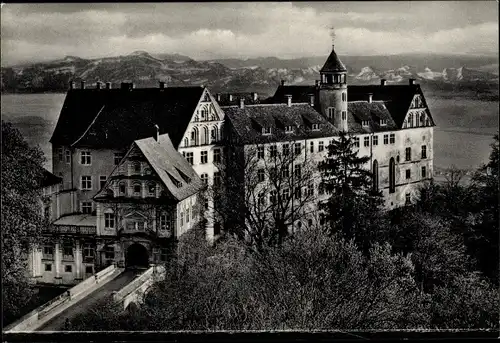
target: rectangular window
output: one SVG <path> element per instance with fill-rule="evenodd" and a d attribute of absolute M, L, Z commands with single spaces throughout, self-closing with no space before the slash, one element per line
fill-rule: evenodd
<path fill-rule="evenodd" d="M 45 271 L 52 271 L 52 264 L 45 264 Z"/>
<path fill-rule="evenodd" d="M 70 243 L 64 243 L 63 246 L 63 256 L 73 257 L 73 245 Z"/>
<path fill-rule="evenodd" d="M 83 248 L 83 257 L 86 259 L 93 259 L 94 257 L 94 249 L 91 244 L 85 244 Z"/>
<path fill-rule="evenodd" d="M 335 114 L 335 108 L 330 107 L 329 109 L 328 107 L 328 119 L 332 120 L 334 118 Z"/>
<path fill-rule="evenodd" d="M 383 141 L 384 145 L 390 144 L 389 143 L 389 135 L 385 134 L 383 136 Z"/>
<path fill-rule="evenodd" d="M 192 166 L 193 164 L 194 159 L 193 155 L 193 152 L 187 152 L 186 155 L 186 159 Z"/>
<path fill-rule="evenodd" d="M 377 146 L 378 144 L 378 137 L 379 136 L 375 135 L 372 137 L 372 144 L 373 146 Z"/>
<path fill-rule="evenodd" d="M 284 178 L 288 178 L 290 175 L 290 171 L 288 166 L 283 166 L 282 169 L 282 177 Z"/>
<path fill-rule="evenodd" d="M 221 184 L 221 176 L 219 171 L 215 172 L 214 173 L 214 186 L 220 186 Z"/>
<path fill-rule="evenodd" d="M 364 139 L 364 147 L 369 147 L 370 145 L 370 138 L 369 136 L 365 136 Z"/>
<path fill-rule="evenodd" d="M 259 169 L 257 174 L 258 176 L 258 182 L 264 182 L 265 180 L 265 173 L 264 169 Z"/>
<path fill-rule="evenodd" d="M 86 266 L 85 269 L 85 273 L 88 274 L 92 274 L 94 273 L 93 268 L 93 266 Z"/>
<path fill-rule="evenodd" d="M 283 154 L 284 156 L 288 156 L 290 153 L 290 148 L 289 144 L 283 144 Z"/>
<path fill-rule="evenodd" d="M 65 272 L 70 273 L 72 272 L 72 265 L 65 265 Z"/>
<path fill-rule="evenodd" d="M 421 159 L 425 159 L 427 158 L 426 149 L 426 145 L 422 145 L 424 146 L 421 146 Z"/>
<path fill-rule="evenodd" d="M 282 195 L 284 200 L 288 200 L 290 197 L 290 190 L 287 188 L 283 190 Z"/>
<path fill-rule="evenodd" d="M 159 229 L 161 230 L 165 230 L 169 229 L 169 225 L 170 219 L 168 214 L 161 214 L 159 218 Z"/>
<path fill-rule="evenodd" d="M 272 158 L 277 156 L 277 147 L 276 145 L 272 145 L 272 147 L 271 145 L 269 149 L 270 153 L 270 157 L 272 157 Z"/>
<path fill-rule="evenodd" d="M 301 187 L 296 187 L 294 193 L 295 200 L 296 199 L 301 199 L 302 197 L 302 192 Z"/>
<path fill-rule="evenodd" d="M 99 186 L 101 190 L 104 186 L 105 186 L 107 178 L 107 176 L 101 176 L 103 175 L 99 176 Z"/>
<path fill-rule="evenodd" d="M 410 205 L 411 203 L 411 195 L 410 193 L 406 193 L 405 196 L 405 205 Z"/>
<path fill-rule="evenodd" d="M 71 163 L 71 152 L 70 150 L 66 150 L 65 153 L 65 162 L 67 163 Z"/>
<path fill-rule="evenodd" d="M 369 125 L 369 121 L 367 120 L 363 120 L 362 123 L 363 128 L 364 127 L 368 127 Z"/>
<path fill-rule="evenodd" d="M 322 152 L 324 149 L 324 143 L 323 141 L 319 141 L 318 148 L 318 152 Z"/>
<path fill-rule="evenodd" d="M 406 169 L 406 179 L 410 179 L 411 177 L 411 170 L 410 169 Z"/>
<path fill-rule="evenodd" d="M 319 124 L 312 124 L 312 130 L 314 131 L 318 131 L 319 129 Z"/>
<path fill-rule="evenodd" d="M 273 132 L 272 131 L 271 127 L 266 127 L 262 128 L 262 134 L 265 135 L 269 135 Z"/>
<path fill-rule="evenodd" d="M 124 156 L 123 153 L 114 153 L 114 165 L 118 165 Z"/>
<path fill-rule="evenodd" d="M 270 200 L 271 204 L 275 204 L 277 201 L 277 195 L 276 197 L 277 193 L 276 190 L 272 190 L 270 193 Z"/>
<path fill-rule="evenodd" d="M 301 143 L 295 143 L 294 146 L 294 153 L 295 155 L 299 155 L 301 152 Z"/>
<path fill-rule="evenodd" d="M 206 151 L 201 151 L 200 162 L 201 164 L 205 164 L 208 163 L 208 152 Z"/>
<path fill-rule="evenodd" d="M 257 149 L 257 157 L 260 159 L 264 159 L 264 148 L 263 146 L 259 146 Z"/>
<path fill-rule="evenodd" d="M 293 133 L 294 129 L 293 130 L 293 126 L 286 126 L 285 128 L 285 132 L 288 133 Z"/>
<path fill-rule="evenodd" d="M 43 251 L 43 255 L 46 256 L 51 257 L 53 254 L 53 247 L 51 246 L 44 246 Z"/>
<path fill-rule="evenodd" d="M 220 149 L 214 149 L 213 152 L 213 162 L 216 163 L 220 163 L 221 161 L 221 153 Z"/>
<path fill-rule="evenodd" d="M 423 166 L 422 165 L 421 170 L 422 179 L 425 179 L 427 177 L 426 168 L 427 167 Z"/>
<path fill-rule="evenodd" d="M 299 164 L 294 167 L 294 174 L 295 178 L 301 178 L 301 165 Z"/>
<path fill-rule="evenodd" d="M 107 247 L 106 245 L 104 252 L 105 250 L 105 258 L 108 259 L 114 259 L 115 257 L 115 250 L 113 245 L 108 245 Z"/>
<path fill-rule="evenodd" d="M 310 143 L 310 153 L 314 153 L 314 143 L 312 140 Z"/>
<path fill-rule="evenodd" d="M 208 184 L 208 174 L 204 173 L 202 174 L 201 175 L 201 180 L 206 184 Z"/>
<path fill-rule="evenodd" d="M 165 248 L 161 248 L 160 253 L 160 261 L 164 262 L 167 261 L 168 251 L 169 250 Z"/>
<path fill-rule="evenodd" d="M 411 161 L 411 149 L 409 146 L 407 149 L 406 147 L 405 154 L 405 161 Z"/>
<path fill-rule="evenodd" d="M 315 184 L 311 183 L 307 186 L 307 196 L 314 196 L 314 185 Z"/>
<path fill-rule="evenodd" d="M 63 161 L 63 148 L 61 147 L 57 149 L 58 153 L 58 155 L 59 161 Z"/>
<path fill-rule="evenodd" d="M 380 119 L 380 126 L 386 126 L 387 124 L 387 120 L 385 119 Z"/>
<path fill-rule="evenodd" d="M 104 218 L 105 216 L 105 228 L 110 229 L 115 227 L 115 218 L 113 213 L 105 213 Z"/>
<path fill-rule="evenodd" d="M 184 213 L 182 212 L 180 212 L 180 226 L 182 227 L 184 224 Z"/>
<path fill-rule="evenodd" d="M 347 112 L 346 111 L 342 111 L 342 120 L 347 120 Z"/>
<path fill-rule="evenodd" d="M 81 156 L 80 154 L 81 160 L 81 164 L 84 165 L 91 165 L 91 152 L 89 151 L 81 151 Z"/>
<path fill-rule="evenodd" d="M 360 144 L 360 140 L 359 137 L 353 137 L 353 146 L 359 148 Z"/>
<path fill-rule="evenodd" d="M 91 190 L 92 188 L 91 176 L 81 176 L 81 189 L 84 190 Z"/>
<path fill-rule="evenodd" d="M 81 212 L 84 214 L 91 214 L 92 212 L 92 202 L 83 201 L 82 203 L 81 201 Z"/>
<path fill-rule="evenodd" d="M 186 224 L 189 223 L 190 219 L 190 216 L 191 208 L 187 208 L 186 213 Z"/>
<path fill-rule="evenodd" d="M 390 134 L 390 144 L 395 144 L 395 134 Z"/>

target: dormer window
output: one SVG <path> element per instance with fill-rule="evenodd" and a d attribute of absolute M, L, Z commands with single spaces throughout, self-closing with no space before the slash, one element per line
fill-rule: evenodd
<path fill-rule="evenodd" d="M 387 120 L 385 119 L 380 119 L 380 126 L 386 126 L 387 124 Z"/>
<path fill-rule="evenodd" d="M 293 133 L 294 129 L 294 127 L 292 126 L 286 126 L 285 128 L 285 132 L 288 133 Z"/>
<path fill-rule="evenodd" d="M 262 135 L 270 135 L 272 131 L 271 127 L 266 127 L 262 128 Z"/>
<path fill-rule="evenodd" d="M 320 127 L 320 125 L 318 124 L 312 124 L 312 130 L 314 131 L 318 131 Z"/>
<path fill-rule="evenodd" d="M 363 128 L 364 127 L 368 127 L 369 125 L 369 121 L 367 120 L 363 120 L 362 123 Z"/>

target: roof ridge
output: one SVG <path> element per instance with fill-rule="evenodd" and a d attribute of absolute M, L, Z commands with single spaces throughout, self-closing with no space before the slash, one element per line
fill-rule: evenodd
<path fill-rule="evenodd" d="M 94 124 L 106 105 L 103 105 L 97 114 L 94 118 L 93 120 L 81 136 L 74 142 L 69 146 L 73 146 L 79 142 L 82 138 L 86 136 L 86 135 L 90 129 Z"/>

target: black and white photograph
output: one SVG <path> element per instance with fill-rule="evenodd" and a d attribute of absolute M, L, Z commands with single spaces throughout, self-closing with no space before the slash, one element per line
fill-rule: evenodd
<path fill-rule="evenodd" d="M 494 1 L 396 1 L 8 3 L 1 4 L 1 233 L 2 333 L 13 340 L 29 335 L 105 334 L 112 341 L 113 334 L 151 333 L 157 335 L 239 333 L 223 339 L 243 342 L 257 333 L 294 342 L 296 334 L 355 340 L 371 339 L 375 333 L 404 335 L 439 332 L 450 334 L 480 332 L 496 339 L 499 335 L 499 4 Z"/>

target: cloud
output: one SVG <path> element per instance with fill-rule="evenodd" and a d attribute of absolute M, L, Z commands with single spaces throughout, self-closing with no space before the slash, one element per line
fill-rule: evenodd
<path fill-rule="evenodd" d="M 191 3 L 109 4 L 67 4 L 56 8 L 49 4 L 34 7 L 23 5 L 7 5 L 2 12 L 1 32 L 2 56 L 2 65 L 38 59 L 51 59 L 71 55 L 91 57 L 127 54 L 135 50 L 144 50 L 154 53 L 181 53 L 196 59 L 235 57 L 275 56 L 285 58 L 328 54 L 330 47 L 329 27 L 333 25 L 336 30 L 336 48 L 340 54 L 359 55 L 372 55 L 421 52 L 428 53 L 463 53 L 490 54 L 498 52 L 498 21 L 481 21 L 484 10 L 471 10 L 466 21 L 460 21 L 463 15 L 463 5 L 435 4 L 431 5 L 432 12 L 420 3 L 401 4 L 369 4 L 332 3 L 334 7 L 304 4 L 249 2 L 245 3 Z"/>

